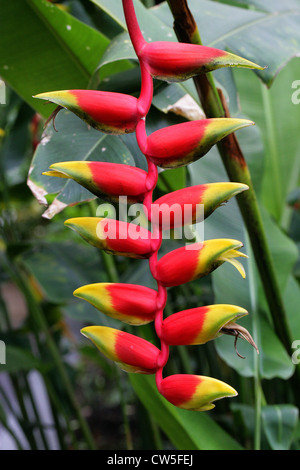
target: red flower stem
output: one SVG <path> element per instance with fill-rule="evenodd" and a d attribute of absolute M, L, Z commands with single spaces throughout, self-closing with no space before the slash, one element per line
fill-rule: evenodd
<path fill-rule="evenodd" d="M 148 112 L 150 108 L 152 102 L 153 92 L 153 80 L 151 76 L 147 71 L 142 61 L 140 61 L 141 77 L 141 90 L 140 95 L 138 99 L 137 107 L 138 111 L 141 116 L 145 116 Z"/>
<path fill-rule="evenodd" d="M 169 347 L 162 338 L 163 309 L 165 308 L 167 297 L 167 290 L 157 279 L 157 265 L 158 251 L 161 245 L 162 237 L 162 231 L 159 225 L 159 221 L 152 221 L 152 203 L 153 191 L 157 184 L 158 174 L 157 166 L 147 158 L 148 169 L 146 181 L 146 185 L 147 191 L 144 196 L 143 204 L 149 221 L 152 222 L 152 230 L 153 252 L 149 259 L 149 267 L 152 275 L 156 280 L 158 289 L 157 292 L 157 309 L 155 315 L 154 322 L 155 330 L 161 342 L 161 346 L 160 353 L 157 360 L 156 383 L 159 392 L 161 392 L 161 385 L 163 378 L 163 369 L 168 360 L 169 354 Z M 141 72 L 141 90 L 137 105 L 141 118 L 136 127 L 136 139 L 141 152 L 145 155 L 147 151 L 147 138 L 145 118 L 150 108 L 153 97 L 153 81 L 151 76 L 145 67 L 143 62 L 140 58 L 140 51 L 146 42 L 143 37 L 136 17 L 133 2 L 132 0 L 122 0 L 125 18 L 129 34 L 134 48 L 139 60 Z"/>
<path fill-rule="evenodd" d="M 140 52 L 143 47 L 146 43 L 140 29 L 136 16 L 132 0 L 122 0 L 124 13 L 127 26 L 131 41 L 133 45 L 135 51 L 138 58 L 140 57 Z M 151 105 L 153 94 L 153 81 L 151 75 L 147 71 L 142 61 L 140 61 L 141 77 L 141 91 L 140 96 L 138 99 L 138 110 L 141 116 L 145 116 L 148 112 Z"/>
<path fill-rule="evenodd" d="M 157 308 L 154 319 L 155 331 L 161 342 L 161 349 L 157 361 L 156 384 L 159 391 L 161 390 L 161 382 L 163 378 L 162 373 L 163 369 L 167 362 L 169 355 L 169 346 L 161 339 L 162 333 L 163 312 L 167 299 L 167 290 L 157 279 L 157 265 L 158 251 L 160 247 L 162 239 L 162 231 L 160 228 L 159 224 L 152 222 L 153 253 L 149 259 L 149 265 L 151 273 L 157 283 L 158 288 L 157 299 Z M 148 219 L 151 223 L 152 215 L 152 201 L 153 189 L 156 185 L 158 176 L 157 167 L 152 162 L 148 160 L 148 169 L 149 181 L 154 187 L 146 194 L 143 203 L 148 215 Z"/>
<path fill-rule="evenodd" d="M 161 384 L 163 380 L 163 373 L 162 375 L 163 370 L 164 369 L 160 368 L 158 369 L 157 369 L 155 377 L 156 381 L 156 385 L 159 392 L 161 393 Z"/>
<path fill-rule="evenodd" d="M 157 299 L 157 308 L 154 319 L 155 331 L 161 342 L 161 349 L 157 361 L 156 384 L 159 392 L 161 389 L 161 383 L 163 378 L 162 371 L 168 360 L 169 354 L 169 346 L 161 339 L 162 333 L 163 312 L 167 299 L 167 293 L 166 289 L 157 279 L 157 265 L 158 251 L 160 247 L 162 239 L 162 231 L 160 228 L 159 224 L 152 222 L 152 235 L 154 242 L 153 253 L 149 259 L 149 265 L 151 273 L 157 283 L 158 288 Z M 147 211 L 149 220 L 151 223 L 152 215 L 151 209 L 152 201 L 153 189 L 146 194 L 144 201 L 144 205 Z M 151 162 L 148 161 L 148 175 L 152 171 L 150 178 L 152 179 L 154 175 L 156 175 L 154 187 L 156 186 L 158 173 L 155 165 Z M 155 167 L 156 171 L 155 172 L 153 167 Z"/>
<path fill-rule="evenodd" d="M 122 0 L 124 14 L 128 30 L 129 35 L 135 51 L 138 57 L 140 51 L 146 42 L 141 32 L 136 16 L 134 8 L 133 1 L 131 0 Z"/>
<path fill-rule="evenodd" d="M 142 153 L 144 154 L 146 153 L 147 145 L 147 136 L 145 126 L 145 120 L 143 117 L 138 123 L 136 129 L 136 137 L 138 145 Z M 147 188 L 150 189 L 151 189 L 151 187 Z"/>

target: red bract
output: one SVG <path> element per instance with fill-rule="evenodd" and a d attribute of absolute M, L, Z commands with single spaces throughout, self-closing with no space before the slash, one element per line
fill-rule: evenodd
<path fill-rule="evenodd" d="M 80 217 L 78 218 L 69 219 L 64 223 L 75 231 L 90 244 L 109 253 L 116 255 L 121 255 L 133 258 L 149 258 L 153 252 L 157 240 L 153 240 L 151 232 L 137 225 L 112 219 L 93 217 Z"/>
<path fill-rule="evenodd" d="M 94 90 L 63 90 L 57 91 L 41 93 L 34 97 L 43 99 L 57 104 L 60 108 L 63 107 L 71 111 L 91 126 L 103 132 L 111 134 L 122 134 L 134 132 L 141 115 L 137 107 L 138 99 L 132 96 L 113 92 L 106 92 Z"/>
<path fill-rule="evenodd" d="M 244 269 L 240 262 L 235 259 L 237 257 L 248 257 L 237 250 L 242 247 L 242 243 L 236 240 L 228 239 L 212 239 L 182 247 L 172 251 L 163 256 L 157 263 L 156 278 L 166 287 L 177 286 L 191 281 L 204 276 L 210 273 L 221 265 L 226 261 L 232 263 L 239 271 L 244 278 L 245 276 Z"/>
<path fill-rule="evenodd" d="M 212 183 L 189 187 L 169 193 L 156 200 L 152 207 L 152 217 L 160 226 L 164 230 L 176 228 L 184 225 L 196 223 L 207 217 L 220 205 L 241 192 L 248 189 L 248 186 L 238 183 L 229 183 Z"/>
<path fill-rule="evenodd" d="M 170 168 L 183 166 L 197 160 L 203 156 L 210 150 L 212 146 L 231 133 L 241 128 L 253 125 L 252 121 L 240 119 L 231 119 L 221 118 L 219 119 L 206 119 L 179 124 L 158 130 L 153 133 L 147 138 L 146 155 L 154 164 L 164 168 Z"/>
<path fill-rule="evenodd" d="M 115 283 L 96 283 L 83 286 L 74 291 L 74 295 L 87 301 L 103 313 L 126 323 L 134 325 L 140 325 L 148 323 L 154 320 L 155 315 L 157 308 L 157 291 L 143 286 L 129 284 Z"/>
<path fill-rule="evenodd" d="M 82 334 L 89 338 L 105 356 L 114 361 L 124 370 L 128 372 L 135 372 L 145 374 L 155 374 L 157 367 L 157 362 L 159 354 L 159 349 L 149 342 L 134 335 L 108 327 L 96 326 L 89 326 L 91 327 L 86 327 L 81 330 Z"/>
<path fill-rule="evenodd" d="M 187 310 L 175 313 L 164 320 L 162 326 L 162 336 L 168 345 L 190 345 L 203 344 L 215 338 L 231 327 L 233 321 L 247 315 L 248 312 L 240 307 L 224 304 L 216 304 Z"/>
<path fill-rule="evenodd" d="M 151 75 L 155 78 L 172 82 L 176 82 L 186 80 L 194 76 L 224 67 L 241 67 L 261 70 L 265 68 L 231 53 L 210 47 L 198 45 L 172 42 L 153 42 L 145 44 L 138 55 L 145 65 Z"/>
<path fill-rule="evenodd" d="M 127 196 L 128 203 L 138 202 L 142 202 L 146 191 L 147 191 L 146 185 L 147 173 L 139 168 L 121 164 L 104 162 L 79 161 L 73 162 L 63 162 L 52 164 L 49 171 L 42 173 L 45 175 L 65 178 L 69 178 L 74 180 L 86 188 L 98 197 L 114 201 L 118 201 L 120 196 Z"/>

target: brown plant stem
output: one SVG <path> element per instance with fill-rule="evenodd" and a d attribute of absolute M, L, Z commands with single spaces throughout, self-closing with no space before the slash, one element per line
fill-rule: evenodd
<path fill-rule="evenodd" d="M 292 342 L 283 302 L 281 296 L 271 255 L 267 241 L 259 208 L 248 167 L 235 134 L 231 134 L 222 140 L 218 145 L 218 149 L 230 180 L 249 185 L 249 190 L 237 196 L 237 201 L 248 232 L 257 265 L 276 332 L 289 355 L 292 353 L 291 346 Z M 199 75 L 193 79 L 205 114 L 209 118 L 230 117 L 229 111 L 221 92 L 216 88 L 212 73 Z M 195 21 L 188 7 L 186 0 L 167 0 L 174 18 L 174 29 L 179 41 L 202 45 L 201 38 Z"/>

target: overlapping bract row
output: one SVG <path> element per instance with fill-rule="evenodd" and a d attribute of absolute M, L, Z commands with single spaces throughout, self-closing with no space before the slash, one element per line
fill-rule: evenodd
<path fill-rule="evenodd" d="M 182 81 L 198 74 L 229 66 L 261 69 L 258 65 L 229 53 L 204 46 L 162 42 L 147 43 L 143 38 L 135 21 L 132 0 L 123 0 L 124 11 L 130 35 L 141 66 L 149 84 L 149 77 L 170 81 Z M 105 133 L 120 134 L 135 132 L 141 119 L 145 119 L 150 107 L 151 90 L 145 90 L 142 73 L 142 85 L 140 98 L 118 93 L 89 90 L 67 90 L 38 94 L 37 98 L 45 99 L 59 105 L 53 116 L 62 108 L 67 108 L 93 127 Z M 189 164 L 205 155 L 212 146 L 231 133 L 254 123 L 248 120 L 223 118 L 187 122 L 158 130 L 147 137 L 143 143 L 143 148 L 148 164 L 166 168 L 173 168 Z M 112 163 L 85 161 L 56 162 L 43 174 L 74 180 L 100 198 L 115 201 L 121 196 L 126 196 L 128 203 L 143 202 L 154 187 L 150 174 L 136 167 Z M 226 261 L 232 264 L 245 276 L 243 266 L 236 258 L 245 255 L 238 250 L 243 246 L 239 241 L 228 239 L 215 239 L 180 248 L 163 256 L 155 265 L 153 274 L 159 287 L 165 288 L 186 283 L 210 273 Z M 235 183 L 212 183 L 187 188 L 167 194 L 151 204 L 151 214 L 147 217 L 159 228 L 159 235 L 163 230 L 196 223 L 201 216 L 207 217 L 219 206 L 232 197 L 247 189 L 246 185 Z M 203 344 L 228 331 L 233 331 L 237 337 L 239 328 L 234 321 L 249 313 L 240 307 L 232 305 L 211 305 L 175 313 L 159 323 L 159 334 L 162 346 Z M 154 321 L 157 328 L 157 313 L 162 307 L 158 292 L 143 286 L 113 283 L 95 283 L 78 288 L 73 295 L 87 301 L 106 315 L 132 325 L 141 325 Z M 127 222 L 97 217 L 82 217 L 67 220 L 65 224 L 96 248 L 115 254 L 136 258 L 151 258 L 159 250 L 161 239 L 148 230 Z M 147 374 L 161 373 L 163 365 L 160 360 L 161 351 L 148 341 L 123 331 L 101 326 L 90 326 L 82 329 L 82 333 L 93 342 L 102 353 L 120 365 L 123 370 Z M 223 397 L 236 395 L 236 391 L 225 383 L 213 378 L 194 375 L 178 375 L 162 378 L 159 383 L 159 391 L 170 402 L 185 409 L 206 410 L 213 408 L 213 401 Z M 199 205 L 204 205 L 204 214 L 199 212 Z"/>

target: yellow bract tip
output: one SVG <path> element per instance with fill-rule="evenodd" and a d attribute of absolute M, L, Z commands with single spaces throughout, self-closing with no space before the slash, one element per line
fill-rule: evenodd
<path fill-rule="evenodd" d="M 68 176 L 63 173 L 59 172 L 61 171 L 50 170 L 48 171 L 46 171 L 42 173 L 42 175 L 55 177 L 66 178 L 67 180 Z"/>
<path fill-rule="evenodd" d="M 36 95 L 33 96 L 33 98 L 41 99 L 52 102 L 64 107 L 69 106 L 76 106 L 77 104 L 77 100 L 75 95 L 68 90 L 62 90 L 60 91 L 56 91 L 40 93 Z"/>
<path fill-rule="evenodd" d="M 249 257 L 245 254 L 240 252 L 235 249 L 234 249 L 224 253 L 224 255 L 219 259 L 222 261 L 226 261 L 233 265 L 239 272 L 244 279 L 246 276 L 245 270 L 243 266 L 236 258 L 237 257 L 242 257 L 247 258 Z"/>

